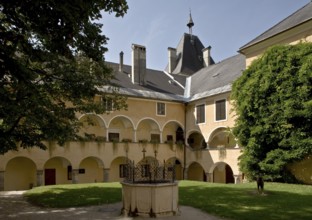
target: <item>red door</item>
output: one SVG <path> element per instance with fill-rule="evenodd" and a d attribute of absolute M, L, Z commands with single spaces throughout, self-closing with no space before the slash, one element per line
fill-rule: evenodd
<path fill-rule="evenodd" d="M 55 169 L 45 169 L 45 185 L 55 185 L 56 183 L 56 174 L 55 176 L 56 172 Z"/>

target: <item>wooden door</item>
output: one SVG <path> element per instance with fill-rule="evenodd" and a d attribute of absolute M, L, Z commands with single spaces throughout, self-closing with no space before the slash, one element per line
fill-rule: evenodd
<path fill-rule="evenodd" d="M 55 185 L 56 183 L 56 170 L 54 169 L 45 169 L 45 185 Z"/>

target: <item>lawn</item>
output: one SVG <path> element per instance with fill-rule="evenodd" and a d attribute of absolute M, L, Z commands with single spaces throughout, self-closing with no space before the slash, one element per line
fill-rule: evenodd
<path fill-rule="evenodd" d="M 195 207 L 211 214 L 229 219 L 237 219 L 242 220 L 247 219 L 251 219 L 255 220 L 260 219 L 312 219 L 312 186 L 274 183 L 265 183 L 265 194 L 260 196 L 257 192 L 255 183 L 233 184 L 216 184 L 192 181 L 180 181 L 179 186 L 179 204 Z M 118 202 L 121 201 L 121 185 L 118 183 L 96 183 L 92 184 L 59 185 L 51 186 L 37 187 L 26 192 L 25 196 L 27 196 L 28 200 L 34 204 L 49 207 L 66 207 L 95 205 Z"/>

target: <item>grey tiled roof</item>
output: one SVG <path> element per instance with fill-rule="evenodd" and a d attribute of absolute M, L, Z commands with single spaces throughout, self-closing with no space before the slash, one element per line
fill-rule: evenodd
<path fill-rule="evenodd" d="M 213 65 L 201 69 L 186 79 L 190 83 L 186 85 L 186 89 L 190 93 L 183 96 L 184 90 L 176 83 L 170 83 L 171 77 L 161 71 L 147 69 L 146 76 L 147 81 L 146 85 L 133 84 L 129 76 L 131 73 L 131 66 L 125 65 L 122 73 L 118 71 L 119 64 L 106 62 L 114 70 L 115 78 L 112 82 L 116 84 L 120 87 L 119 93 L 124 95 L 137 97 L 159 99 L 183 102 L 187 102 L 222 93 L 231 91 L 231 83 L 240 76 L 245 67 L 245 59 L 244 55 L 238 54 Z M 103 91 L 109 91 L 108 88 L 102 88 Z"/>
<path fill-rule="evenodd" d="M 232 82 L 236 79 L 241 75 L 243 70 L 245 70 L 245 55 L 237 54 L 218 63 L 204 68 L 200 70 L 193 75 L 189 77 L 190 83 L 190 87 L 189 94 L 186 96 L 191 100 L 197 99 L 224 92 L 230 91 Z"/>
<path fill-rule="evenodd" d="M 267 39 L 294 27 L 306 22 L 312 19 L 312 2 L 311 2 L 306 5 L 289 16 L 274 26 L 257 37 L 245 45 L 240 48 L 239 51 L 243 51 L 242 50 L 251 46 Z"/>
<path fill-rule="evenodd" d="M 125 88 L 118 88 L 118 94 L 128 96 L 139 98 L 154 99 L 170 101 L 182 102 L 186 102 L 186 99 L 181 95 L 172 94 L 168 93 L 164 93 L 152 91 L 135 89 Z M 110 86 L 105 86 L 98 89 L 100 91 L 108 93 L 116 92 L 115 88 L 113 88 Z"/>
<path fill-rule="evenodd" d="M 170 77 L 162 71 L 154 70 L 150 69 L 146 69 L 146 85 L 133 84 L 131 81 L 131 66 L 127 65 L 123 65 L 123 72 L 119 72 L 119 64 L 110 62 L 106 62 L 107 65 L 113 69 L 115 79 L 111 82 L 121 88 L 126 89 L 129 91 L 131 90 L 151 92 L 155 92 L 167 94 L 183 95 L 184 91 L 183 88 L 176 83 L 172 81 Z"/>
<path fill-rule="evenodd" d="M 177 51 L 178 61 L 176 67 L 172 73 L 173 76 L 175 77 L 176 74 L 187 76 L 191 75 L 200 69 L 203 68 L 202 53 L 202 49 L 204 49 L 204 47 L 202 43 L 199 38 L 195 35 L 191 35 L 186 33 L 184 33 L 176 49 Z M 168 64 L 167 66 L 164 70 L 168 72 Z M 211 63 L 213 64 L 214 62 L 212 58 L 211 59 Z M 192 41 L 194 42 L 191 42 L 191 36 L 192 37 Z"/>

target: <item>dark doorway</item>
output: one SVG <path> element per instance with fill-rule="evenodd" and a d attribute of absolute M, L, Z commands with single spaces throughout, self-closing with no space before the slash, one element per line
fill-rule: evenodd
<path fill-rule="evenodd" d="M 236 182 L 234 180 L 233 172 L 230 166 L 226 164 L 225 168 L 226 174 L 226 183 L 232 183 Z"/>
<path fill-rule="evenodd" d="M 55 185 L 56 183 L 56 170 L 54 169 L 45 169 L 45 185 Z"/>

